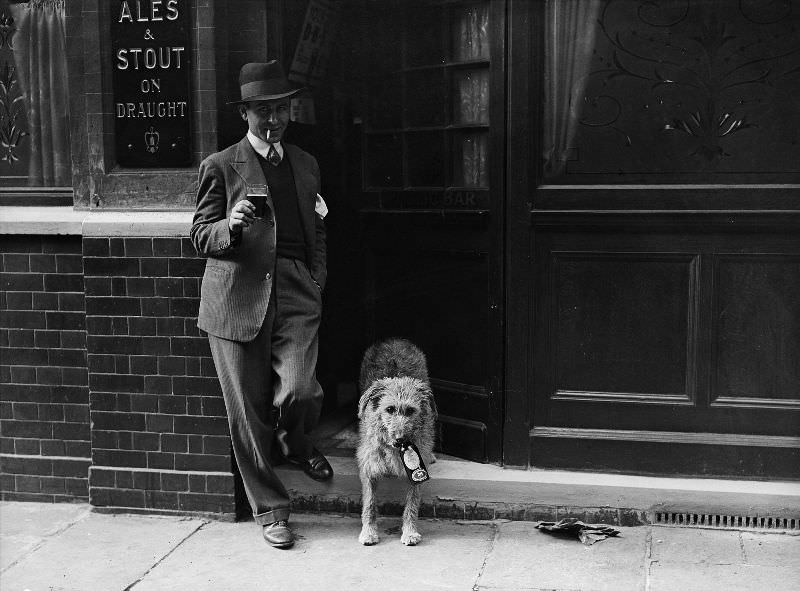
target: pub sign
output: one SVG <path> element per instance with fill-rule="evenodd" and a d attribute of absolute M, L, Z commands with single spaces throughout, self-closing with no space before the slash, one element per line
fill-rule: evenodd
<path fill-rule="evenodd" d="M 137 168 L 181 167 L 191 165 L 190 42 L 190 0 L 114 0 L 111 5 L 110 19 L 113 54 L 113 87 L 116 157 L 119 166 Z"/>

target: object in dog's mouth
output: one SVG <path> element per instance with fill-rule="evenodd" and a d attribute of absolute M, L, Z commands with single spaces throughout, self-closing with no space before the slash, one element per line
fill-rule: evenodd
<path fill-rule="evenodd" d="M 402 456 L 402 460 L 409 480 L 414 483 L 420 483 L 429 479 L 430 477 L 419 452 L 418 448 L 411 442 L 407 440 L 400 440 L 393 445 L 400 450 Z"/>

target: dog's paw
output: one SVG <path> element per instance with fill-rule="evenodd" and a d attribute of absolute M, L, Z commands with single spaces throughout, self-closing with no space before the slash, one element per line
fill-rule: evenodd
<path fill-rule="evenodd" d="M 374 545 L 378 543 L 380 538 L 377 532 L 374 528 L 364 527 L 361 532 L 359 536 L 359 541 L 362 545 L 369 546 Z"/>
<path fill-rule="evenodd" d="M 416 531 L 404 531 L 401 536 L 401 541 L 403 545 L 410 546 L 414 546 L 420 543 L 422 539 L 422 535 Z"/>

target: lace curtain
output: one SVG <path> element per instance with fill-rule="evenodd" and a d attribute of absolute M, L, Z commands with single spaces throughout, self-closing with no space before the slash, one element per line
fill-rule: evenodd
<path fill-rule="evenodd" d="M 582 101 L 590 68 L 590 62 L 595 43 L 597 20 L 601 11 L 601 0 L 549 0 L 546 7 L 545 93 L 544 145 L 545 177 L 553 177 L 562 173 L 566 165 L 580 118 Z"/>
<path fill-rule="evenodd" d="M 488 29 L 489 19 L 489 7 L 487 3 L 481 5 L 465 7 L 458 12 L 455 28 L 454 53 L 457 61 L 464 61 L 489 58 L 489 33 Z"/>
<path fill-rule="evenodd" d="M 17 78 L 24 99 L 29 128 L 30 157 L 28 175 L 28 186 L 68 186 L 72 184 L 68 109 L 69 99 L 65 35 L 64 0 L 33 0 L 9 6 L 17 29 L 13 39 L 13 47 Z"/>
<path fill-rule="evenodd" d="M 489 8 L 488 4 L 463 7 L 456 15 L 454 31 L 454 56 L 456 61 L 489 60 Z M 489 124 L 489 70 L 475 68 L 457 74 L 454 86 L 455 91 L 454 122 L 458 124 Z M 467 132 L 460 135 L 460 162 L 456 162 L 456 169 L 461 171 L 460 178 L 455 179 L 456 183 L 469 187 L 488 187 L 487 169 L 488 137 L 487 132 Z"/>

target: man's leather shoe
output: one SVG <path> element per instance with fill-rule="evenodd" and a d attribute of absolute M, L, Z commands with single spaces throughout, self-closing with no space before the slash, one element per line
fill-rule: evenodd
<path fill-rule="evenodd" d="M 275 548 L 290 548 L 294 543 L 294 536 L 286 520 L 281 520 L 271 524 L 263 525 L 263 534 L 265 541 Z"/>
<path fill-rule="evenodd" d="M 322 481 L 329 480 L 333 475 L 333 470 L 327 460 L 319 450 L 314 447 L 308 460 L 302 460 L 290 455 L 286 431 L 278 428 L 275 432 L 275 439 L 277 451 L 274 455 L 291 464 L 301 467 L 305 473 L 315 480 Z M 278 465 L 282 462 L 278 460 L 274 465 Z"/>
<path fill-rule="evenodd" d="M 333 475 L 333 471 L 328 461 L 320 451 L 314 448 L 309 459 L 298 463 L 302 467 L 303 471 L 313 479 L 320 481 L 325 481 L 331 479 Z"/>

